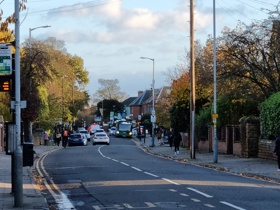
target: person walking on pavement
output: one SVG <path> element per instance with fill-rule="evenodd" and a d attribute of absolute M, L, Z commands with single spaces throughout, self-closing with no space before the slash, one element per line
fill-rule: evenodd
<path fill-rule="evenodd" d="M 173 131 L 171 127 L 170 130 L 167 132 L 168 142 L 171 149 L 172 151 L 173 141 L 173 134 L 174 136 Z"/>
<path fill-rule="evenodd" d="M 48 146 L 49 136 L 47 132 L 45 130 L 44 134 L 43 139 L 44 137 L 44 146 Z"/>
<path fill-rule="evenodd" d="M 275 144 L 274 153 L 276 153 L 277 159 L 278 167 L 277 171 L 280 171 L 280 135 L 278 135 L 278 137 L 276 139 Z"/>
<path fill-rule="evenodd" d="M 65 149 L 66 148 L 68 141 L 68 131 L 65 127 L 62 133 L 62 145 Z"/>
<path fill-rule="evenodd" d="M 180 132 L 179 133 L 176 129 L 174 132 L 174 139 L 173 137 L 174 141 L 175 153 L 175 155 L 179 155 L 179 149 L 180 143 L 182 139 Z"/>
<path fill-rule="evenodd" d="M 55 138 L 55 142 L 57 146 L 60 146 L 61 138 L 61 133 L 59 129 L 59 128 L 56 129 Z"/>
<path fill-rule="evenodd" d="M 161 139 L 162 137 L 162 132 L 160 128 L 159 127 L 156 135 L 158 140 L 158 144 L 161 145 L 162 145 Z"/>

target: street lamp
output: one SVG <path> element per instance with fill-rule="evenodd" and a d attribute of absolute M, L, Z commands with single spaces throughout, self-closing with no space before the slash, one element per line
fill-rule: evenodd
<path fill-rule="evenodd" d="M 142 59 L 147 59 L 152 61 L 153 63 L 153 73 L 152 88 L 152 111 L 151 115 L 152 129 L 152 141 L 150 146 L 153 147 L 155 146 L 154 141 L 154 137 L 155 121 L 155 102 L 154 97 L 155 99 L 154 92 L 154 86 L 155 82 L 154 77 L 154 65 L 155 67 L 154 63 L 155 63 L 154 59 L 146 57 L 139 57 Z"/>
<path fill-rule="evenodd" d="M 40 28 L 46 28 L 51 27 L 47 25 L 45 26 L 41 26 L 33 28 L 29 28 L 29 69 L 30 67 L 29 72 L 31 71 L 31 33 L 32 31 L 37 29 Z M 29 135 L 29 140 L 32 135 L 32 128 L 33 130 L 32 126 L 32 122 L 30 122 L 30 123 L 29 127 L 30 126 L 29 130 L 30 134 Z M 30 90 L 32 87 L 32 80 L 30 77 Z"/>
<path fill-rule="evenodd" d="M 52 26 L 46 25 L 44 26 L 40 26 L 33 28 L 29 28 L 29 46 L 31 49 L 31 33 L 32 31 L 37 29 L 40 28 L 47 28 Z"/>

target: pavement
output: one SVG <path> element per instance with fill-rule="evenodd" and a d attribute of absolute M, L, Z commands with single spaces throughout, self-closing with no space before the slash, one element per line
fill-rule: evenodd
<path fill-rule="evenodd" d="M 217 163 L 214 163 L 214 157 L 213 153 L 200 153 L 196 150 L 195 159 L 191 159 L 189 149 L 180 147 L 180 153 L 175 155 L 174 152 L 174 147 L 170 148 L 168 144 L 159 144 L 155 138 L 155 146 L 151 148 L 151 137 L 149 137 L 144 140 L 140 140 L 136 138 L 131 139 L 135 142 L 135 144 L 149 154 L 158 156 L 164 158 L 198 166 L 211 168 L 214 170 L 218 170 L 239 175 L 272 182 L 280 184 L 280 172 L 277 171 L 277 162 L 272 160 L 268 160 L 256 158 L 242 158 L 232 155 L 218 154 Z M 12 193 L 11 178 L 11 156 L 6 154 L 5 152 L 0 152 L 0 210 L 31 210 L 38 209 L 49 210 L 47 202 L 40 190 L 40 185 L 36 185 L 36 181 L 35 164 L 47 151 L 59 149 L 57 146 L 46 146 L 40 145 L 33 148 L 36 153 L 34 156 L 34 165 L 31 167 L 23 167 L 23 207 L 14 207 L 14 194 Z"/>

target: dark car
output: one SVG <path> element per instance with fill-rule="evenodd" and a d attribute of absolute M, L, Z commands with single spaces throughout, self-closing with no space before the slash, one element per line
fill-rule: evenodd
<path fill-rule="evenodd" d="M 86 138 L 85 134 L 79 133 L 74 133 L 76 134 L 71 134 L 68 142 L 68 146 L 81 145 L 87 146 L 86 145 L 88 144 L 87 136 Z"/>

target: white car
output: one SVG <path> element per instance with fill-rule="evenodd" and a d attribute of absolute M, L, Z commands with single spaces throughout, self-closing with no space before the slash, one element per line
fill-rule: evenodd
<path fill-rule="evenodd" d="M 90 135 L 89 131 L 85 130 L 80 130 L 79 133 L 81 133 L 85 135 L 88 141 L 90 141 L 91 136 Z"/>
<path fill-rule="evenodd" d="M 116 127 L 111 127 L 109 130 L 110 135 L 115 135 L 116 131 Z"/>
<path fill-rule="evenodd" d="M 100 128 L 101 129 L 96 129 L 95 133 L 105 132 L 104 129 Z"/>
<path fill-rule="evenodd" d="M 98 143 L 104 143 L 108 145 L 110 144 L 110 140 L 108 136 L 105 132 L 97 132 L 94 134 L 93 141 L 93 145 L 97 144 Z"/>

